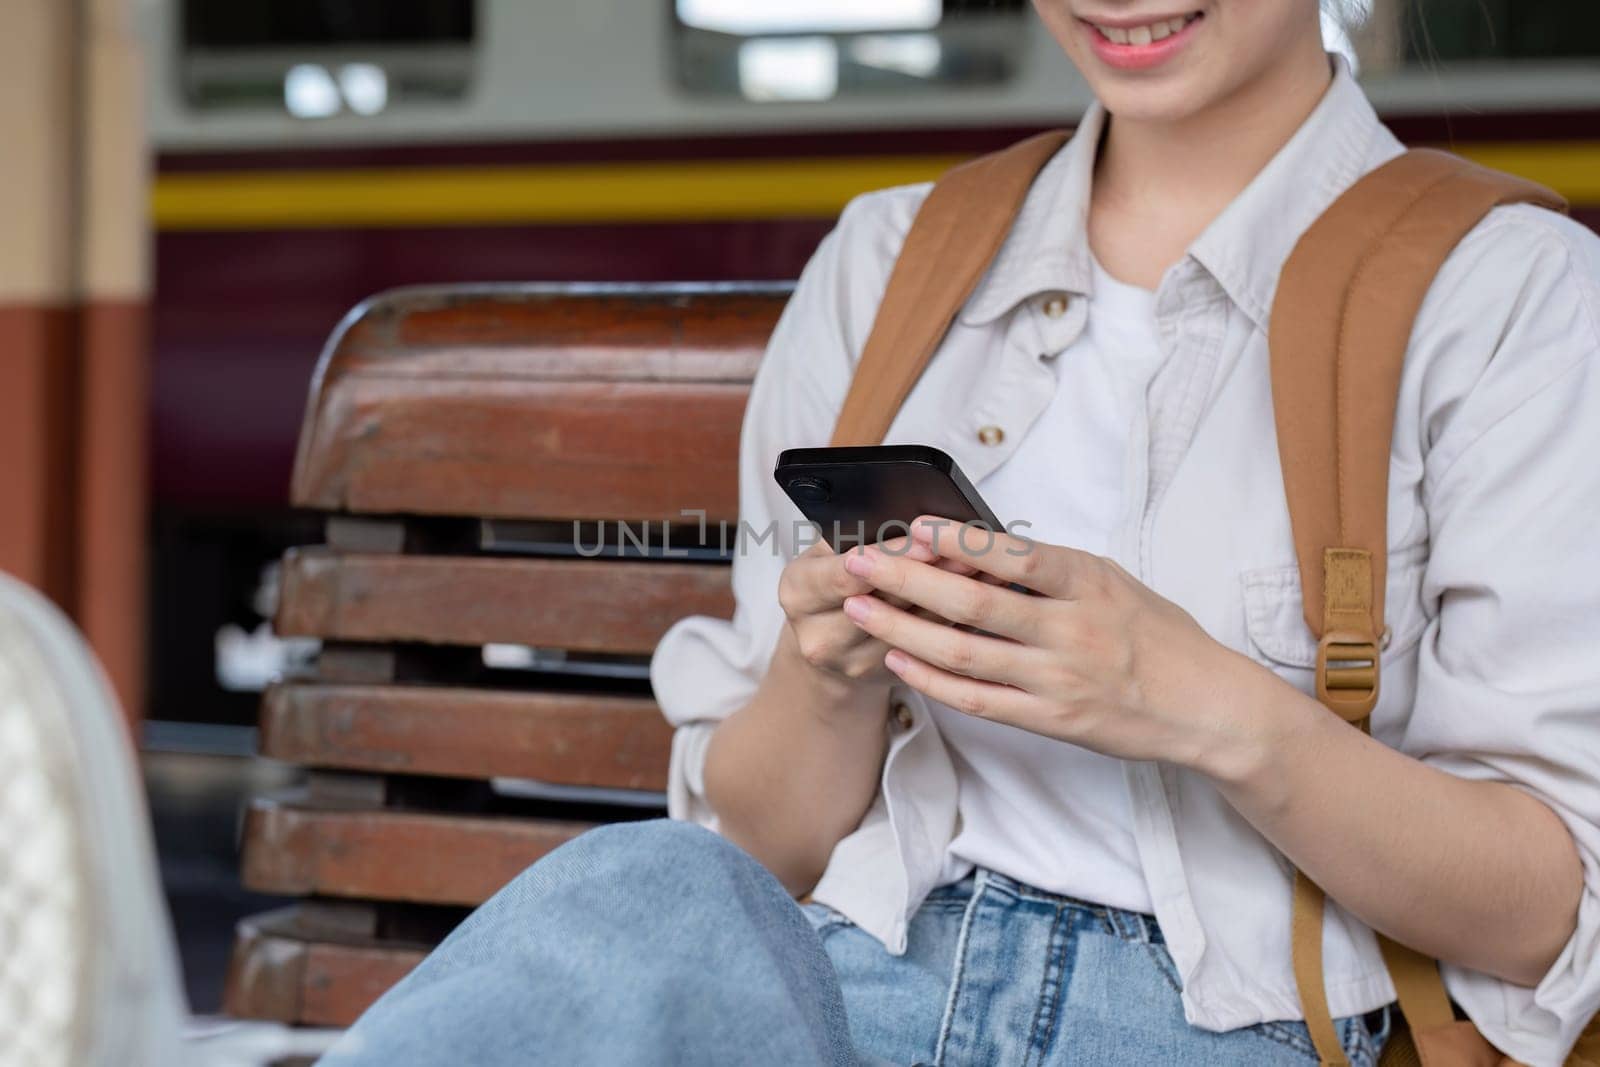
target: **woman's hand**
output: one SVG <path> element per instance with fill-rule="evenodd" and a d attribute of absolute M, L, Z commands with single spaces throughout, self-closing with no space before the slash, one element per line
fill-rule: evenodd
<path fill-rule="evenodd" d="M 911 687 L 958 710 L 1122 758 L 1170 761 L 1221 777 L 1262 749 L 1254 710 L 1271 702 L 1257 699 L 1262 684 L 1281 683 L 1274 675 L 1215 641 L 1182 609 L 1151 591 L 1113 561 L 1077 550 L 959 526 L 954 521 L 925 517 L 912 524 L 913 544 L 979 573 L 977 577 L 928 564 L 924 553 L 899 555 L 870 549 L 844 557 L 844 570 L 880 595 L 845 597 L 841 610 L 872 642 L 861 649 L 883 650 L 885 666 Z M 884 595 L 986 632 L 978 634 L 920 616 L 885 600 Z M 1036 591 L 1030 595 L 979 578 L 985 576 Z"/>
<path fill-rule="evenodd" d="M 871 584 L 847 570 L 845 561 L 863 551 L 858 547 L 839 554 L 822 541 L 795 557 L 782 571 L 777 597 L 786 616 L 793 646 L 808 666 L 843 683 L 892 685 L 896 677 L 884 666 L 888 645 L 864 632 L 844 614 L 843 603 L 849 598 L 877 599 Z M 901 537 L 885 543 L 886 552 L 926 564 L 937 558 L 931 546 Z M 907 602 L 891 598 L 878 602 L 904 609 Z"/>

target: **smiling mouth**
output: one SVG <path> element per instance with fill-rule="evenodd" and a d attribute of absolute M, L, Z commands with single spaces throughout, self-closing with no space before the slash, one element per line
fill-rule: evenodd
<path fill-rule="evenodd" d="M 1147 46 L 1180 32 L 1191 23 L 1203 17 L 1201 11 L 1157 20 L 1145 24 L 1130 26 L 1111 26 L 1088 20 L 1083 20 L 1105 40 L 1118 45 L 1137 47 Z"/>

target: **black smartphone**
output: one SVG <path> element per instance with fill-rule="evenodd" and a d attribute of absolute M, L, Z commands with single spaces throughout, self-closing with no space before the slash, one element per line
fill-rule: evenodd
<path fill-rule="evenodd" d="M 835 551 L 905 535 L 912 520 L 921 515 L 935 515 L 997 531 L 1004 529 L 952 458 L 938 448 L 921 444 L 786 449 L 781 453 L 774 474 L 779 484 Z"/>

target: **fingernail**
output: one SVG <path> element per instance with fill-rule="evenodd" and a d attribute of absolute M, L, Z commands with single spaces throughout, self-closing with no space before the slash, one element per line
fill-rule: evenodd
<path fill-rule="evenodd" d="M 865 620 L 870 613 L 871 609 L 866 596 L 852 596 L 843 601 L 843 611 L 851 620 L 859 622 Z"/>
<path fill-rule="evenodd" d="M 885 657 L 885 666 L 898 675 L 902 673 L 907 665 L 908 661 L 907 655 L 898 650 L 890 650 Z"/>
<path fill-rule="evenodd" d="M 914 539 L 927 544 L 934 544 L 939 528 L 950 524 L 949 520 L 945 520 L 932 516 L 921 516 L 911 525 L 911 533 Z"/>
<path fill-rule="evenodd" d="M 859 577 L 864 577 L 870 575 L 873 565 L 873 556 L 867 552 L 852 552 L 847 555 L 844 565 L 848 572 Z"/>

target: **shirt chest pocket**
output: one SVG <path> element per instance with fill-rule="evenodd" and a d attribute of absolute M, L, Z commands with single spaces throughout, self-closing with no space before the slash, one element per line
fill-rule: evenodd
<path fill-rule="evenodd" d="M 1312 669 L 1316 663 L 1317 642 L 1304 620 L 1302 590 L 1298 565 L 1246 570 L 1241 576 L 1246 631 L 1249 646 L 1246 651 L 1268 666 Z M 1427 559 L 1425 542 L 1390 554 L 1386 585 L 1385 612 L 1388 631 L 1382 643 L 1381 658 L 1385 663 L 1399 657 L 1415 646 L 1427 626 L 1428 616 L 1422 603 L 1421 586 Z"/>

